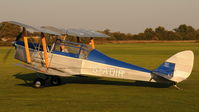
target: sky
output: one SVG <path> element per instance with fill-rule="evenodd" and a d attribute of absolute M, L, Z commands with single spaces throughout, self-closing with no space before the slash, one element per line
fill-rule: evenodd
<path fill-rule="evenodd" d="M 0 22 L 5 21 L 16 21 L 35 26 L 51 25 L 60 28 L 79 28 L 97 30 L 103 30 L 108 28 L 112 31 L 118 31 L 128 33 L 136 33 L 143 32 L 147 28 L 155 28 L 159 26 L 162 26 L 169 30 L 171 30 L 177 27 L 181 24 L 185 24 L 193 26 L 195 28 L 199 29 L 199 0 L 0 0 Z"/>

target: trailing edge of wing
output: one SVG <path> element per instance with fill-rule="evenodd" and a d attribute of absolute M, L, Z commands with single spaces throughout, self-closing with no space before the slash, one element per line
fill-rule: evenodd
<path fill-rule="evenodd" d="M 14 21 L 6 21 L 6 22 L 17 25 L 21 27 L 23 27 L 33 32 L 41 32 L 55 35 L 60 35 L 60 34 L 52 31 L 41 28 L 37 28 L 29 25 L 18 22 Z"/>

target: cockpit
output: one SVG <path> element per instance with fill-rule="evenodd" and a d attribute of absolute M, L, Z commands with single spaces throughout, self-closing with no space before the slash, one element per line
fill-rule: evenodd
<path fill-rule="evenodd" d="M 89 52 L 93 49 L 89 46 L 81 43 L 79 43 L 68 41 L 57 39 L 55 43 L 53 43 L 52 47 L 51 45 L 51 50 L 50 52 L 54 53 L 52 54 L 57 54 L 65 56 L 67 56 L 75 58 L 87 59 Z"/>

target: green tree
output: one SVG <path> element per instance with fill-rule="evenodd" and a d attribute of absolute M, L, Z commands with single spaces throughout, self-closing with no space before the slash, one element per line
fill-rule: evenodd
<path fill-rule="evenodd" d="M 182 40 L 196 40 L 197 38 L 197 32 L 192 26 L 188 26 L 184 24 L 182 25 L 181 25 L 177 28 L 174 29 L 175 32 L 180 36 L 181 36 Z"/>
<path fill-rule="evenodd" d="M 144 32 L 144 40 L 153 40 L 156 35 L 152 28 L 146 28 Z"/>
<path fill-rule="evenodd" d="M 165 40 L 166 38 L 167 33 L 166 35 L 167 32 L 164 27 L 160 26 L 156 28 L 155 27 L 155 32 L 159 40 Z"/>

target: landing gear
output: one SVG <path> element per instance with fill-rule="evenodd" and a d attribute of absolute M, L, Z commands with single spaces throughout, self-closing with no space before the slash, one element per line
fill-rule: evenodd
<path fill-rule="evenodd" d="M 41 88 L 45 86 L 45 80 L 41 78 L 39 78 L 35 79 L 35 81 L 33 82 L 33 86 L 36 88 Z"/>
<path fill-rule="evenodd" d="M 60 77 L 56 76 L 51 76 L 50 82 L 52 84 L 50 85 L 57 86 L 61 84 L 61 80 Z"/>
<path fill-rule="evenodd" d="M 42 77 L 40 75 L 40 78 L 35 79 L 33 83 L 33 86 L 36 88 L 40 88 L 44 87 L 49 83 L 53 86 L 57 86 L 61 84 L 61 80 L 60 77 L 56 76 L 52 76 L 46 75 Z"/>

